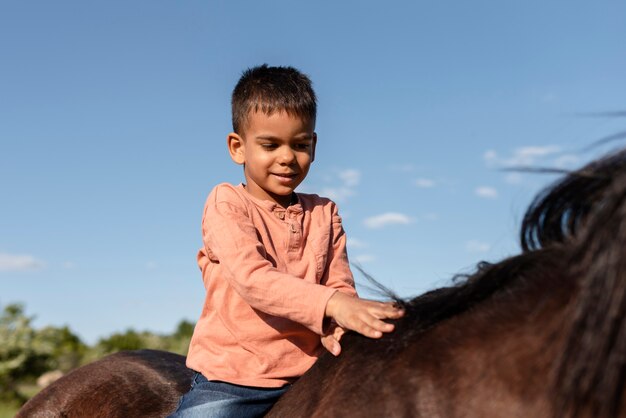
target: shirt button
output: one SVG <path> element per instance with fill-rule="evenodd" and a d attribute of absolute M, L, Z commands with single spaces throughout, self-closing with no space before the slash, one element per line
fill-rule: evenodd
<path fill-rule="evenodd" d="M 285 212 L 278 212 L 277 215 L 279 219 L 284 220 L 285 218 Z"/>

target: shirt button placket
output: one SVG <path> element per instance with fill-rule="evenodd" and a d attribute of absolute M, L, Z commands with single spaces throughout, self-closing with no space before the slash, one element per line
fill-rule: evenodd
<path fill-rule="evenodd" d="M 296 251 L 300 248 L 301 244 L 302 235 L 301 230 L 297 222 L 297 217 L 295 213 L 289 213 L 289 219 L 290 217 L 289 226 L 290 232 L 289 243 L 290 241 L 289 250 L 292 251 Z"/>

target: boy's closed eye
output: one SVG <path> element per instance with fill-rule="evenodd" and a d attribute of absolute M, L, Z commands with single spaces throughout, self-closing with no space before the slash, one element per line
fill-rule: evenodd
<path fill-rule="evenodd" d="M 292 145 L 292 148 L 299 151 L 308 151 L 311 147 L 311 143 L 309 142 L 304 142 L 302 143 L 297 143 Z M 269 151 L 277 149 L 280 145 L 276 143 L 261 143 L 260 146 L 264 149 Z"/>

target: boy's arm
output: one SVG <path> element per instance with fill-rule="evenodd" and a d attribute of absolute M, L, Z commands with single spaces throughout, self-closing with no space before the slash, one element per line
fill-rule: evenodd
<path fill-rule="evenodd" d="M 235 204 L 239 198 L 234 191 L 221 189 L 223 193 L 233 193 L 225 199 L 217 199 L 215 191 L 209 196 L 203 219 L 203 238 L 206 249 L 215 256 L 227 273 L 225 277 L 237 293 L 252 307 L 269 314 L 290 319 L 305 326 L 318 334 L 322 334 L 322 328 L 326 304 L 336 290 L 328 287 L 306 281 L 278 270 L 266 259 L 265 248 L 257 237 L 255 226 L 247 215 L 245 207 Z"/>
<path fill-rule="evenodd" d="M 340 290 L 331 296 L 326 307 L 325 315 L 332 320 L 330 325 L 321 338 L 322 345 L 335 356 L 339 355 L 341 351 L 340 339 L 346 330 L 352 330 L 371 338 L 380 338 L 383 332 L 391 332 L 395 327 L 391 324 L 386 323 L 381 319 L 398 319 L 405 313 L 392 303 L 388 303 L 366 300 L 358 298 L 349 266 L 346 248 L 346 238 L 336 206 L 333 206 L 333 240 L 329 255 L 328 268 L 324 277 L 326 286 Z"/>

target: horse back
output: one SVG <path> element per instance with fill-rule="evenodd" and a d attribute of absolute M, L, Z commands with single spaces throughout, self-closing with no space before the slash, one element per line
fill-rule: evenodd
<path fill-rule="evenodd" d="M 180 397 L 189 389 L 192 373 L 185 365 L 185 357 L 172 353 L 153 350 L 139 350 L 115 353 L 100 360 L 77 369 L 69 373 L 43 390 L 26 403 L 17 414 L 15 418 L 90 417 L 96 418 L 129 417 L 163 417 L 174 410 Z"/>

